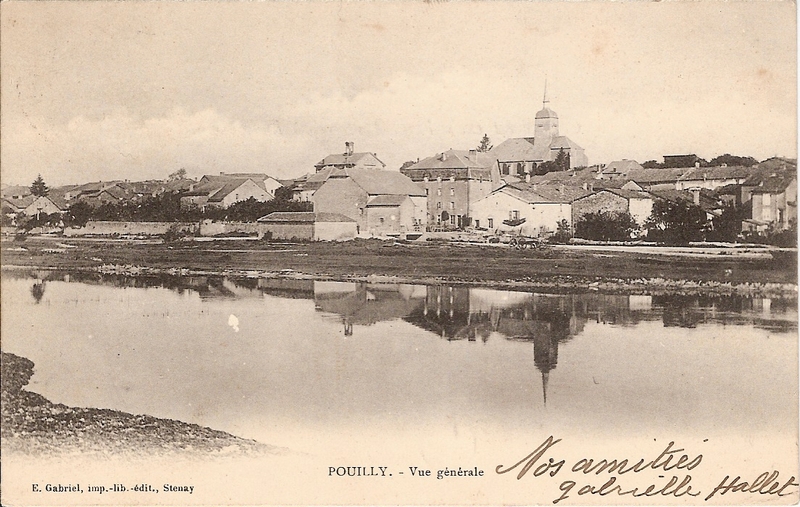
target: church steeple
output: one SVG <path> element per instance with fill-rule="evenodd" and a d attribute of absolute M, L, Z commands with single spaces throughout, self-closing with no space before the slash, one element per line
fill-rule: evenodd
<path fill-rule="evenodd" d="M 534 138 L 536 143 L 542 145 L 549 145 L 553 138 L 559 136 L 558 127 L 558 117 L 556 113 L 549 108 L 549 101 L 547 97 L 547 78 L 545 82 L 543 98 L 543 109 L 536 113 L 535 119 Z"/>

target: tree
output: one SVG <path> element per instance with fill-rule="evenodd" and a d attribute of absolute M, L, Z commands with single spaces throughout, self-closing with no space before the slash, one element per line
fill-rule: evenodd
<path fill-rule="evenodd" d="M 750 167 L 755 165 L 759 162 L 755 158 L 747 156 L 745 157 L 731 155 L 727 153 L 714 158 L 709 162 L 709 166 L 720 166 L 724 164 L 730 166 L 743 166 Z"/>
<path fill-rule="evenodd" d="M 174 181 L 181 180 L 186 178 L 187 172 L 185 168 L 181 168 L 176 171 L 168 175 L 168 181 Z"/>
<path fill-rule="evenodd" d="M 669 244 L 685 244 L 692 241 L 702 241 L 709 228 L 709 223 L 706 212 L 700 207 L 687 201 L 676 202 L 664 200 L 658 200 L 654 203 L 651 215 L 646 222 L 648 230 L 648 238 L 657 241 L 662 241 Z"/>
<path fill-rule="evenodd" d="M 85 202 L 80 201 L 73 204 L 69 209 L 65 215 L 64 218 L 65 225 L 78 228 L 85 226 L 86 224 L 92 217 L 93 210 L 91 206 Z"/>
<path fill-rule="evenodd" d="M 45 196 L 49 194 L 49 189 L 46 185 L 40 173 L 31 185 L 30 190 L 33 195 L 37 197 Z"/>
<path fill-rule="evenodd" d="M 641 164 L 643 168 L 663 168 L 663 164 L 658 162 L 655 160 L 649 160 Z"/>
<path fill-rule="evenodd" d="M 747 215 L 747 211 L 744 207 L 731 204 L 724 207 L 720 215 L 712 217 L 712 230 L 707 234 L 707 239 L 717 241 L 735 242 L 742 231 L 742 223 Z"/>
<path fill-rule="evenodd" d="M 565 219 L 563 219 L 557 223 L 557 231 L 548 239 L 554 243 L 568 243 L 572 236 L 571 227 L 569 221 Z"/>
<path fill-rule="evenodd" d="M 560 148 L 555 160 L 555 164 L 558 168 L 559 171 L 564 171 L 569 170 L 570 166 L 570 158 L 569 154 L 565 152 L 563 148 Z"/>
<path fill-rule="evenodd" d="M 638 226 L 634 218 L 627 212 L 617 212 L 600 211 L 596 212 L 588 213 L 580 217 L 576 223 L 575 232 L 576 237 L 593 240 L 604 241 L 622 241 L 631 239 L 631 234 L 638 230 Z"/>
<path fill-rule="evenodd" d="M 486 133 L 485 133 L 478 146 L 477 149 L 478 152 L 486 152 L 490 151 L 493 147 L 491 143 L 490 139 Z"/>

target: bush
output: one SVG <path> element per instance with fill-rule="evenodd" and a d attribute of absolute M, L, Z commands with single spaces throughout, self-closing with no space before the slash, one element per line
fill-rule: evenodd
<path fill-rule="evenodd" d="M 623 241 L 631 239 L 631 234 L 638 230 L 638 226 L 632 216 L 627 212 L 612 212 L 600 211 L 583 215 L 576 223 L 576 237 L 592 240 L 603 241 Z"/>
<path fill-rule="evenodd" d="M 171 243 L 179 241 L 189 236 L 189 234 L 182 225 L 177 223 L 169 226 L 168 230 L 162 235 L 163 241 L 166 243 Z"/>

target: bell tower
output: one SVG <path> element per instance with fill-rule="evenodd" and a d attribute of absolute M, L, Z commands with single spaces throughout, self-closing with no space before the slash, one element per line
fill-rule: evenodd
<path fill-rule="evenodd" d="M 543 101 L 543 108 L 535 114 L 535 118 L 534 139 L 536 144 L 544 143 L 549 144 L 553 138 L 559 136 L 558 123 L 558 117 L 556 113 L 549 108 L 549 101 L 547 97 L 547 80 L 545 82 Z"/>

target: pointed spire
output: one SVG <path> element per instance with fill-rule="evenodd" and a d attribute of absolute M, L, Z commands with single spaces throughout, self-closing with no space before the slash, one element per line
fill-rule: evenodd
<path fill-rule="evenodd" d="M 542 378 L 543 398 L 544 404 L 546 407 L 546 402 L 547 386 L 549 378 L 549 372 L 547 371 L 542 371 Z"/>
<path fill-rule="evenodd" d="M 546 108 L 549 102 L 547 98 L 547 75 L 545 78 L 544 92 L 543 99 L 543 108 Z"/>

